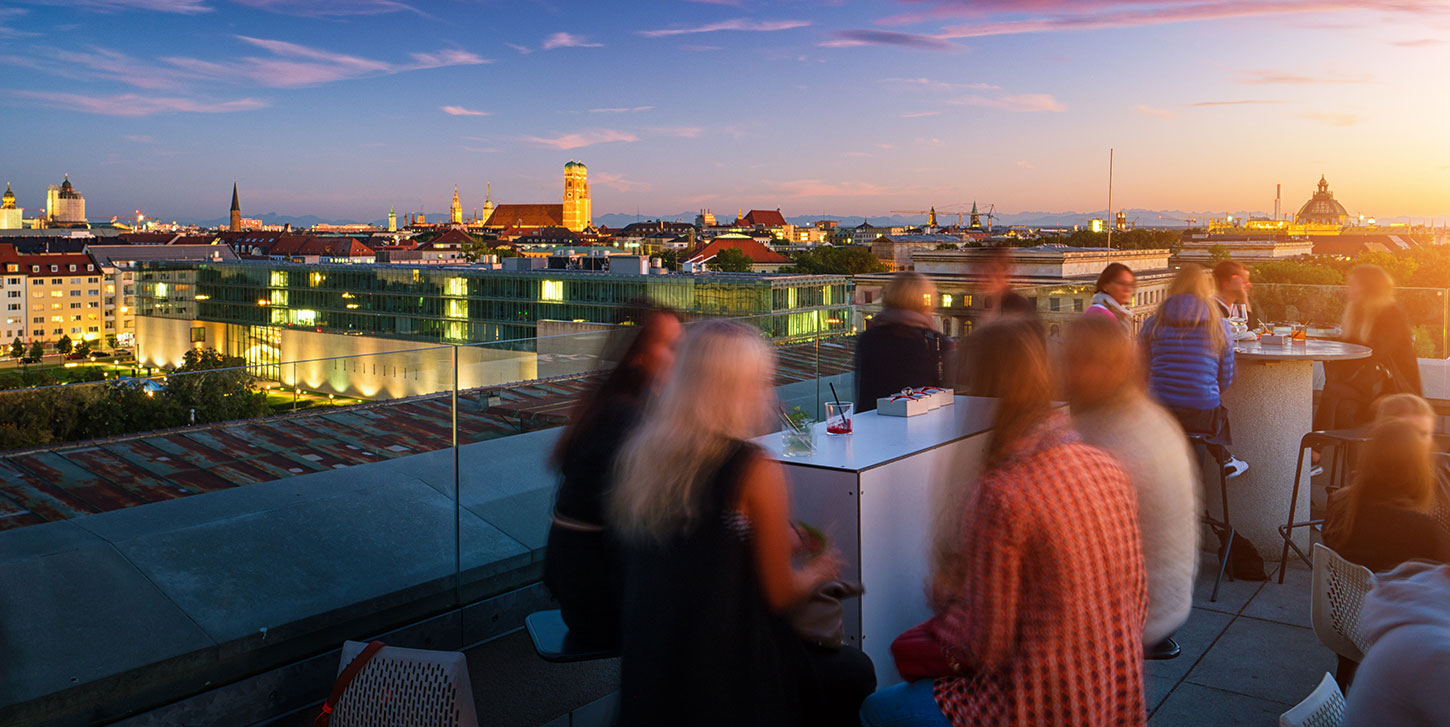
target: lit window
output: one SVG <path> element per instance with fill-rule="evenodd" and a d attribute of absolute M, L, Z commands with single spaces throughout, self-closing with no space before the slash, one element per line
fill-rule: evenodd
<path fill-rule="evenodd" d="M 948 308 L 952 306 L 953 298 L 952 294 L 943 294 L 941 297 L 941 307 Z"/>
<path fill-rule="evenodd" d="M 540 299 L 544 301 L 561 302 L 564 300 L 564 290 L 563 281 L 558 281 L 546 280 L 542 282 Z"/>

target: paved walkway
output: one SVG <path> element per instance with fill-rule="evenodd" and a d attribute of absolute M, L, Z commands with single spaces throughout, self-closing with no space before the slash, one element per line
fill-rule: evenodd
<path fill-rule="evenodd" d="M 1268 567 L 1275 576 L 1268 582 L 1223 582 L 1217 603 L 1208 602 L 1217 561 L 1205 553 L 1196 586 L 1192 613 L 1187 624 L 1175 635 L 1184 652 L 1176 660 L 1148 662 L 1147 692 L 1151 727 L 1234 726 L 1273 727 L 1281 713 L 1310 693 L 1325 673 L 1335 671 L 1336 657 L 1318 642 L 1310 626 L 1311 571 L 1300 562 L 1290 563 L 1284 585 L 1277 584 L 1275 562 Z"/>

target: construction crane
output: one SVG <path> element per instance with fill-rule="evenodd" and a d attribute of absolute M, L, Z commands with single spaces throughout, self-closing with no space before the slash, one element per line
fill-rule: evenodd
<path fill-rule="evenodd" d="M 1175 221 L 1184 222 L 1189 228 L 1193 227 L 1197 224 L 1198 220 L 1197 218 L 1175 218 L 1161 215 L 1157 215 L 1159 220 Z"/>
<path fill-rule="evenodd" d="M 968 205 L 964 204 L 953 205 L 959 209 L 954 210 L 946 209 L 942 212 L 949 215 L 954 215 L 958 218 L 957 227 L 963 227 L 963 217 L 970 215 L 983 216 L 988 219 L 988 229 L 995 225 L 995 217 L 994 213 L 995 205 L 990 205 L 988 210 L 983 213 L 976 212 L 976 206 L 975 202 L 971 205 L 974 211 L 968 212 L 960 209 Z M 937 227 L 937 212 L 933 206 L 928 210 L 890 210 L 894 214 L 923 214 L 928 215 L 928 226 Z"/>

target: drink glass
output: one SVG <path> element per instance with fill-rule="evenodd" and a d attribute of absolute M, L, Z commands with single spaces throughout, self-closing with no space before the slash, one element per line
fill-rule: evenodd
<path fill-rule="evenodd" d="M 788 457 L 809 455 L 815 452 L 816 445 L 815 432 L 811 424 L 807 423 L 799 430 L 787 428 L 782 431 L 783 454 Z"/>
<path fill-rule="evenodd" d="M 826 430 L 828 435 L 850 435 L 853 430 L 852 424 L 853 402 L 832 402 L 825 402 L 826 414 Z"/>
<path fill-rule="evenodd" d="M 1293 323 L 1291 329 L 1291 340 L 1294 345 L 1307 345 L 1307 325 L 1302 323 Z"/>

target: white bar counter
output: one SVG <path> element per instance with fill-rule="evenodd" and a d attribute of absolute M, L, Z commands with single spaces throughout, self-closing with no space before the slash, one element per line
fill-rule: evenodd
<path fill-rule="evenodd" d="M 874 661 L 880 687 L 900 682 L 888 648 L 899 633 L 931 616 L 925 595 L 930 566 L 930 541 L 938 505 L 948 500 L 942 485 L 966 486 L 978 473 L 996 403 L 991 399 L 957 396 L 954 404 L 909 418 L 881 416 L 874 411 L 854 415 L 852 435 L 827 436 L 823 423 L 816 423 L 816 450 L 808 455 L 784 456 L 780 432 L 755 440 L 784 466 L 791 491 L 792 517 L 823 530 L 845 559 L 842 579 L 862 581 L 867 594 L 845 603 L 846 643 L 862 648 Z"/>

